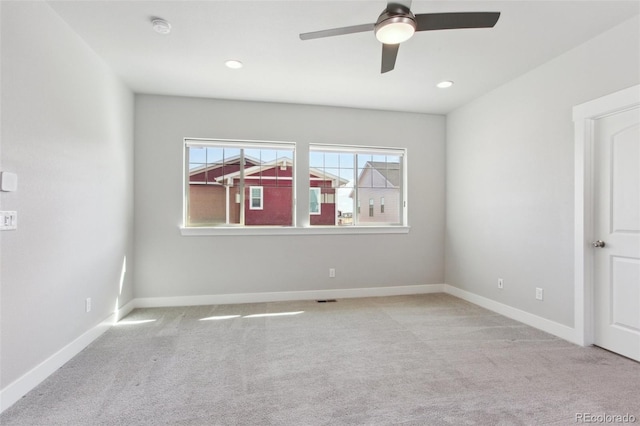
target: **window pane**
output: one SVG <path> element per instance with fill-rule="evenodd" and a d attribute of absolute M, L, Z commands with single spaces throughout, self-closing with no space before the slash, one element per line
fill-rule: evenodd
<path fill-rule="evenodd" d="M 339 157 L 340 168 L 348 168 L 353 169 L 355 156 L 354 154 L 340 154 Z"/>
<path fill-rule="evenodd" d="M 368 200 L 368 212 L 358 212 L 355 223 L 362 225 L 373 224 L 402 224 L 402 217 L 401 198 L 403 185 L 402 180 L 401 167 L 402 157 L 398 155 L 366 155 L 358 155 L 358 165 L 359 163 L 357 186 L 356 190 L 359 199 Z M 375 201 L 380 199 L 380 208 L 376 206 Z"/>
<path fill-rule="evenodd" d="M 206 163 L 206 149 L 201 147 L 192 147 L 188 148 L 189 153 L 188 153 L 190 161 L 190 162 L 197 163 Z"/>
<path fill-rule="evenodd" d="M 353 211 L 353 201 L 348 195 L 352 191 L 346 187 L 354 181 L 353 164 L 354 158 L 353 154 L 347 154 L 336 152 L 316 151 L 310 150 L 310 178 L 309 185 L 311 189 L 310 198 L 310 225 L 332 225 L 343 224 L 342 215 Z M 314 205 L 317 200 L 318 208 Z"/>
<path fill-rule="evenodd" d="M 189 225 L 194 226 L 203 226 L 218 223 L 225 223 L 226 211 L 226 189 L 223 185 L 201 184 L 189 184 L 189 204 L 188 213 Z"/>
<path fill-rule="evenodd" d="M 238 225 L 272 225 L 291 226 L 293 222 L 293 148 L 272 148 L 267 145 L 263 148 L 255 148 L 255 142 L 251 148 L 244 148 L 241 141 L 236 142 L 220 142 L 212 141 L 209 147 L 186 147 L 186 154 L 188 158 L 189 175 L 186 200 L 187 226 Z M 245 158 L 244 165 L 240 161 L 241 157 Z M 244 188 L 241 184 L 241 177 L 244 182 Z"/>
<path fill-rule="evenodd" d="M 309 163 L 310 167 L 315 168 L 320 168 L 324 167 L 324 153 L 318 152 L 312 152 L 314 151 L 310 152 L 310 161 Z"/>
<path fill-rule="evenodd" d="M 326 168 L 325 171 L 326 184 L 325 186 L 329 188 L 334 188 L 340 186 L 340 176 L 341 172 L 340 169 L 336 168 Z"/>
<path fill-rule="evenodd" d="M 269 149 L 265 150 L 260 150 L 260 158 L 264 166 L 266 163 L 270 163 L 274 161 L 278 158 L 276 150 L 272 150 Z"/>
<path fill-rule="evenodd" d="M 189 177 L 190 182 L 206 182 L 206 164 L 194 163 L 189 163 L 189 173 L 190 179 Z"/>
<path fill-rule="evenodd" d="M 252 164 L 253 165 L 257 165 L 261 164 L 261 150 L 257 149 L 245 149 L 244 152 L 245 160 Z"/>
<path fill-rule="evenodd" d="M 310 162 L 313 166 L 310 187 L 322 187 L 321 202 L 323 217 L 326 211 L 325 205 L 334 209 L 334 223 L 341 226 L 358 225 L 401 224 L 403 215 L 401 207 L 402 184 L 401 164 L 404 160 L 402 155 L 378 153 L 379 149 L 374 153 L 354 148 L 352 152 L 328 152 L 326 146 L 315 152 L 312 145 L 310 149 Z M 311 224 L 331 224 L 329 217 L 324 221 L 311 215 Z"/>
<path fill-rule="evenodd" d="M 364 168 L 372 159 L 371 155 L 363 154 L 358 154 L 357 157 L 357 164 L 359 169 Z"/>
<path fill-rule="evenodd" d="M 223 163 L 224 159 L 224 152 L 223 148 L 215 148 L 207 147 L 206 150 L 206 162 L 210 164 L 213 163 Z"/>
<path fill-rule="evenodd" d="M 226 162 L 230 162 L 231 160 L 235 160 L 239 161 L 240 155 L 240 149 L 238 148 L 233 148 L 225 147 L 223 151 L 224 161 Z"/>
<path fill-rule="evenodd" d="M 229 219 L 228 224 L 232 224 L 236 225 L 241 223 L 241 201 L 242 191 L 238 179 L 235 184 L 229 187 Z"/>
<path fill-rule="evenodd" d="M 324 156 L 324 167 L 328 168 L 331 167 L 338 167 L 339 165 L 339 154 L 337 153 L 325 153 Z"/>

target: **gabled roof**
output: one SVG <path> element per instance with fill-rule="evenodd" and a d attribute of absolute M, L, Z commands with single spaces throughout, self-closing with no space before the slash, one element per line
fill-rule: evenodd
<path fill-rule="evenodd" d="M 291 166 L 293 163 L 292 159 L 285 157 L 282 157 L 260 164 L 259 160 L 255 166 L 247 167 L 244 170 L 245 177 L 249 176 L 253 174 L 283 165 L 287 166 Z M 348 180 L 332 174 L 313 168 L 309 168 L 310 174 L 318 178 L 336 181 L 338 186 L 348 183 Z M 215 180 L 218 182 L 223 182 L 228 179 L 236 178 L 240 176 L 240 171 L 234 172 L 219 176 Z M 197 174 L 205 170 L 197 170 Z M 191 170 L 190 175 L 194 174 Z"/>
<path fill-rule="evenodd" d="M 310 174 L 322 179 L 336 181 L 338 187 L 347 184 L 349 180 L 341 177 L 316 168 L 311 168 L 310 166 L 309 170 Z"/>
<path fill-rule="evenodd" d="M 361 186 L 360 181 L 367 170 L 371 170 L 372 172 L 376 172 L 384 178 L 389 185 L 386 187 L 398 188 L 401 182 L 400 163 L 367 161 L 358 178 L 358 186 Z M 354 197 L 354 189 L 349 194 L 350 199 Z M 388 168 L 391 166 L 397 168 Z"/>
<path fill-rule="evenodd" d="M 219 163 L 215 163 L 213 164 L 202 164 L 204 165 L 189 170 L 189 175 L 192 176 L 203 172 L 207 172 L 223 166 L 223 164 Z M 229 157 L 224 159 L 224 165 L 228 165 L 239 164 L 240 154 L 235 156 Z M 244 155 L 245 163 L 250 163 L 256 165 L 260 164 L 260 160 L 256 158 L 250 156 Z"/>
<path fill-rule="evenodd" d="M 368 166 L 374 169 L 379 173 L 394 187 L 398 187 L 401 181 L 400 168 L 400 164 L 396 163 L 380 162 L 370 161 L 365 164 L 365 170 Z M 390 166 L 396 168 L 389 168 Z"/>
<path fill-rule="evenodd" d="M 250 175 L 257 172 L 266 170 L 283 165 L 287 166 L 292 165 L 292 160 L 287 157 L 281 157 L 274 160 L 260 164 L 259 162 L 254 166 L 248 167 L 244 169 L 245 176 Z M 230 178 L 235 178 L 240 176 L 240 171 L 236 171 L 225 175 L 222 175 L 216 178 L 216 181 L 223 181 Z"/>

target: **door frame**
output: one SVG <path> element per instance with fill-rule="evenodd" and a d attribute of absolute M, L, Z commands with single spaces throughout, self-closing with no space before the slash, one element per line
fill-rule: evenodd
<path fill-rule="evenodd" d="M 573 113 L 575 144 L 575 194 L 574 204 L 575 208 L 574 257 L 574 316 L 575 342 L 584 346 L 594 344 L 594 321 L 595 315 L 593 277 L 594 258 L 591 243 L 595 240 L 594 229 L 594 179 L 593 175 L 594 153 L 594 126 L 597 119 L 636 107 L 640 104 L 640 84 L 573 107 Z"/>

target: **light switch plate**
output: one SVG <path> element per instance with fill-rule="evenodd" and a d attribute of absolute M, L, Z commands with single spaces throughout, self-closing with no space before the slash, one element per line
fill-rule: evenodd
<path fill-rule="evenodd" d="M 6 192 L 11 192 L 17 190 L 17 174 L 8 172 L 0 172 L 0 190 Z"/>
<path fill-rule="evenodd" d="M 17 229 L 17 211 L 0 211 L 0 230 L 13 230 Z"/>

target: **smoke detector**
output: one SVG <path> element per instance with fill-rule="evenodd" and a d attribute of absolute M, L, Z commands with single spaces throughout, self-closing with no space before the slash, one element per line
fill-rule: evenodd
<path fill-rule="evenodd" d="M 165 35 L 170 33 L 171 31 L 171 24 L 167 21 L 163 19 L 159 18 L 153 18 L 151 21 L 153 29 L 155 31 L 160 34 L 164 34 Z"/>

